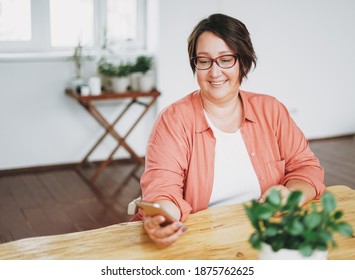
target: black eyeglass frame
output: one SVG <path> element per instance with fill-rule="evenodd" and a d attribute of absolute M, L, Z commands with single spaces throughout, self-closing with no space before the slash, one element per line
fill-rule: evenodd
<path fill-rule="evenodd" d="M 225 54 L 220 56 L 219 56 L 215 58 L 212 58 L 204 56 L 200 56 L 192 57 L 191 60 L 193 63 L 196 69 L 201 70 L 207 70 L 211 68 L 214 62 L 215 63 L 219 66 L 217 67 L 219 67 L 223 69 L 229 69 L 236 65 L 237 60 L 238 62 L 239 56 L 236 54 Z M 235 58 L 235 60 L 232 66 L 227 67 L 223 67 L 219 65 L 218 60 L 220 58 L 225 56 L 231 56 Z M 207 68 L 198 68 L 197 65 L 197 61 L 195 61 L 199 58 L 205 58 L 211 60 L 211 63 L 209 67 Z"/>

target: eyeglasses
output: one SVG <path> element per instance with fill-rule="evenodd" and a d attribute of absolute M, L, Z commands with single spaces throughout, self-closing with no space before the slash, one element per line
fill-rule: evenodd
<path fill-rule="evenodd" d="M 233 67 L 235 65 L 238 58 L 238 55 L 234 54 L 229 54 L 231 55 L 223 55 L 213 59 L 208 57 L 199 56 L 191 58 L 195 66 L 198 70 L 207 70 L 211 68 L 214 62 L 221 68 L 226 69 Z"/>

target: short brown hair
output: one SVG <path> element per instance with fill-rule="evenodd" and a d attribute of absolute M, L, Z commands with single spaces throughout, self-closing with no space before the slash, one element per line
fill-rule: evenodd
<path fill-rule="evenodd" d="M 245 25 L 240 21 L 232 17 L 222 14 L 213 14 L 198 23 L 188 38 L 188 50 L 190 63 L 193 73 L 195 73 L 195 67 L 192 58 L 196 56 L 196 45 L 198 38 L 203 32 L 208 31 L 213 33 L 217 36 L 224 40 L 228 47 L 236 53 L 238 57 L 240 68 L 240 73 L 239 80 L 241 83 L 243 79 L 246 78 L 252 66 L 256 66 L 257 59 L 253 47 L 250 37 L 250 35 Z"/>

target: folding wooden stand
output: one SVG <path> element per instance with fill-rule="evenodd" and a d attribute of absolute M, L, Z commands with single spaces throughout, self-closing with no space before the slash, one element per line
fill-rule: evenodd
<path fill-rule="evenodd" d="M 101 126 L 105 128 L 105 131 L 89 151 L 81 162 L 78 167 L 80 169 L 89 162 L 89 157 L 102 142 L 106 136 L 110 135 L 117 140 L 117 144 L 106 160 L 102 161 L 93 176 L 88 180 L 93 184 L 97 178 L 112 160 L 114 155 L 121 146 L 129 153 L 138 166 L 144 165 L 144 158 L 140 157 L 129 145 L 126 140 L 129 135 L 147 112 L 152 106 L 160 95 L 159 91 L 143 92 L 110 93 L 105 93 L 95 96 L 81 96 L 76 92 L 67 88 L 66 93 L 74 98 L 96 119 Z M 95 103 L 101 101 L 124 101 L 124 100 L 128 101 L 124 108 L 114 121 L 110 124 L 103 114 L 98 109 Z M 115 126 L 118 122 L 129 110 L 133 104 L 138 104 L 144 106 L 145 108 L 128 130 L 122 137 L 115 128 Z M 140 101 L 139 98 L 150 99 L 147 103 Z"/>

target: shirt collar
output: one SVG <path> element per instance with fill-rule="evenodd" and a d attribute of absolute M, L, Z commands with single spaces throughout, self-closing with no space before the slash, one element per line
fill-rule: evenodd
<path fill-rule="evenodd" d="M 247 94 L 247 92 L 240 90 L 240 92 L 239 93 L 243 104 L 244 114 L 244 120 L 247 120 L 252 122 L 256 122 L 256 118 L 254 112 L 254 111 L 251 106 L 250 97 L 251 96 Z"/>
<path fill-rule="evenodd" d="M 195 108 L 194 113 L 195 111 L 196 129 L 196 133 L 199 133 L 205 131 L 209 128 L 209 125 L 204 114 L 204 110 L 200 91 L 195 91 L 192 95 L 192 99 L 193 107 Z M 250 103 L 248 94 L 244 91 L 240 90 L 239 94 L 242 100 L 244 111 L 243 121 L 247 120 L 253 122 L 255 122 L 255 115 L 251 107 L 250 108 Z"/>

